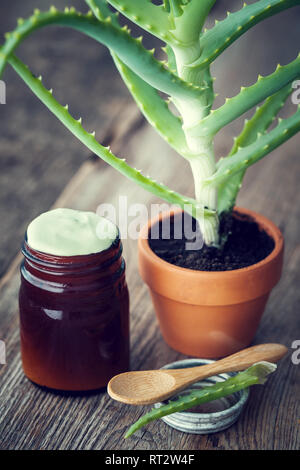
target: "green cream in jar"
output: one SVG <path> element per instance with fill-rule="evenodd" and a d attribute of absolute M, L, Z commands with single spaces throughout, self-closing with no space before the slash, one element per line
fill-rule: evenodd
<path fill-rule="evenodd" d="M 110 247 L 118 235 L 118 229 L 112 222 L 103 217 L 99 216 L 93 212 L 81 211 L 64 208 L 58 208 L 41 214 L 30 223 L 27 230 L 27 242 L 32 249 L 52 255 L 63 256 L 69 256 L 86 255 L 103 251 Z"/>

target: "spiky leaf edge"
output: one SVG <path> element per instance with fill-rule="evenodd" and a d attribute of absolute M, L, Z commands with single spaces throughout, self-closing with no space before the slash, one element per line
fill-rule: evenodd
<path fill-rule="evenodd" d="M 86 15 L 79 13 L 74 8 L 68 9 L 63 12 L 58 11 L 55 7 L 51 7 L 49 11 L 42 13 L 37 9 L 32 16 L 26 20 L 22 20 L 14 31 L 10 33 L 6 33 L 6 43 L 1 47 L 0 54 L 0 77 L 8 58 L 15 50 L 22 40 L 35 30 L 51 24 L 54 25 L 61 25 L 75 29 L 91 37 L 114 51 L 123 62 L 139 76 L 153 87 L 171 96 L 190 100 L 195 103 L 202 98 L 203 91 L 203 87 L 195 86 L 186 82 L 168 70 L 163 63 L 155 59 L 154 54 L 154 50 L 150 51 L 144 48 L 142 44 L 142 38 L 133 38 L 130 34 L 127 27 L 119 28 L 112 25 L 111 17 L 101 21 L 95 18 L 91 12 Z"/>
<path fill-rule="evenodd" d="M 269 96 L 275 93 L 292 81 L 300 76 L 300 53 L 296 59 L 288 64 L 283 66 L 279 64 L 274 72 L 267 76 L 259 76 L 257 82 L 251 86 L 247 87 L 242 87 L 240 93 L 231 98 L 227 98 L 225 103 L 217 109 L 212 111 L 209 115 L 193 126 L 187 128 L 190 135 L 195 137 L 209 135 L 214 135 L 223 127 L 233 121 Z"/>
<path fill-rule="evenodd" d="M 276 128 L 275 128 L 265 135 L 259 136 L 253 144 L 241 149 L 231 156 L 228 157 L 221 160 L 219 164 L 216 172 L 212 177 L 208 178 L 204 181 L 204 185 L 210 185 L 217 186 L 226 181 L 233 175 L 241 170 L 244 170 L 258 161 L 282 144 L 298 132 L 300 131 L 300 106 L 298 110 L 290 117 L 286 119 L 279 119 L 279 123 Z"/>
<path fill-rule="evenodd" d="M 261 0 L 250 5 L 244 4 L 242 9 L 233 13 L 227 12 L 227 18 L 221 21 L 217 21 L 214 27 L 206 31 L 201 35 L 200 40 L 202 51 L 201 57 L 196 61 L 186 67 L 200 70 L 205 68 L 210 64 L 226 49 L 235 41 L 252 27 L 265 19 L 292 7 L 300 5 L 300 0 Z"/>
<path fill-rule="evenodd" d="M 238 150 L 251 144 L 257 139 L 258 135 L 261 135 L 265 133 L 276 117 L 276 116 L 285 103 L 292 90 L 292 86 L 288 84 L 272 96 L 268 97 L 264 103 L 259 107 L 256 110 L 251 119 L 245 121 L 244 127 L 239 136 L 234 139 L 234 144 L 228 156 L 235 154 Z M 229 212 L 234 207 L 237 196 L 242 185 L 242 182 L 245 174 L 245 170 L 242 170 L 235 174 L 224 183 L 219 185 L 218 190 L 218 213 Z M 217 167 L 221 164 L 222 158 L 218 163 Z"/>
<path fill-rule="evenodd" d="M 199 208 L 196 201 L 169 189 L 166 185 L 160 184 L 148 177 L 143 176 L 139 170 L 133 168 L 126 163 L 125 159 L 118 158 L 112 153 L 108 147 L 104 147 L 96 140 L 94 132 L 90 133 L 86 131 L 83 127 L 80 119 L 77 120 L 70 115 L 67 105 L 63 106 L 54 98 L 52 90 L 48 90 L 44 87 L 41 77 L 37 77 L 33 75 L 23 62 L 14 55 L 10 55 L 9 63 L 32 91 L 55 116 L 64 124 L 66 128 L 92 152 L 101 158 L 122 174 L 158 197 L 172 204 L 177 205 L 188 212 L 192 215 L 200 214 L 201 208 Z M 213 211 L 203 209 L 202 216 L 206 217 L 210 217 L 215 215 Z"/>
<path fill-rule="evenodd" d="M 166 102 L 159 94 L 155 88 L 148 84 L 124 64 L 114 52 L 110 50 L 115 65 L 128 89 L 142 113 L 148 121 L 157 131 L 180 155 L 184 156 L 188 154 L 188 150 L 184 133 L 183 133 L 181 120 L 170 111 Z M 106 1 L 102 0 L 85 0 L 97 19 L 106 18 L 111 15 L 113 25 L 119 27 L 117 15 L 112 13 L 108 7 Z"/>

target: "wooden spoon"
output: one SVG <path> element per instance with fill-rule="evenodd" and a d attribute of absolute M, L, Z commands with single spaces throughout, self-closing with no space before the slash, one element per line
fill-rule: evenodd
<path fill-rule="evenodd" d="M 166 399 L 190 385 L 202 379 L 218 374 L 226 372 L 236 372 L 244 370 L 256 363 L 261 361 L 276 362 L 284 356 L 288 350 L 284 345 L 271 343 L 258 345 L 245 349 L 227 357 L 210 364 L 196 367 L 181 369 L 164 369 L 144 371 L 138 371 L 128 372 L 117 375 L 110 380 L 107 389 L 109 394 L 114 400 L 133 405 L 139 405 L 150 404 L 162 401 Z"/>

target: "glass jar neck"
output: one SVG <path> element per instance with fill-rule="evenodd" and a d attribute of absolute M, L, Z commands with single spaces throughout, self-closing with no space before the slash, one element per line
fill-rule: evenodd
<path fill-rule="evenodd" d="M 24 277 L 34 285 L 41 279 L 56 283 L 67 283 L 72 285 L 83 284 L 93 281 L 98 281 L 110 284 L 115 282 L 124 274 L 125 268 L 125 263 L 122 257 L 122 244 L 119 235 L 115 240 L 110 247 L 102 252 L 76 256 L 58 256 L 40 252 L 30 247 L 25 236 L 25 239 L 22 248 L 22 252 L 24 256 L 24 261 L 21 268 Z"/>

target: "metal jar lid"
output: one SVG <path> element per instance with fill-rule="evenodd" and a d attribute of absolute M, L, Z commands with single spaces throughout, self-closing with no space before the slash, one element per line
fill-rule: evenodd
<path fill-rule="evenodd" d="M 249 389 L 244 389 L 229 396 L 201 405 L 201 411 L 192 412 L 192 411 L 174 413 L 161 418 L 166 424 L 176 429 L 187 433 L 200 434 L 208 434 L 221 431 L 229 427 L 237 420 L 241 413 L 243 408 L 249 397 Z M 165 365 L 162 369 L 179 369 L 198 366 L 208 364 L 215 362 L 214 360 L 200 359 L 185 359 Z M 205 386 L 213 385 L 214 383 L 221 382 L 235 375 L 235 373 L 223 373 L 203 380 L 192 385 L 181 394 L 188 393 L 193 389 L 201 388 Z M 154 408 L 158 408 L 166 403 L 156 403 Z"/>

